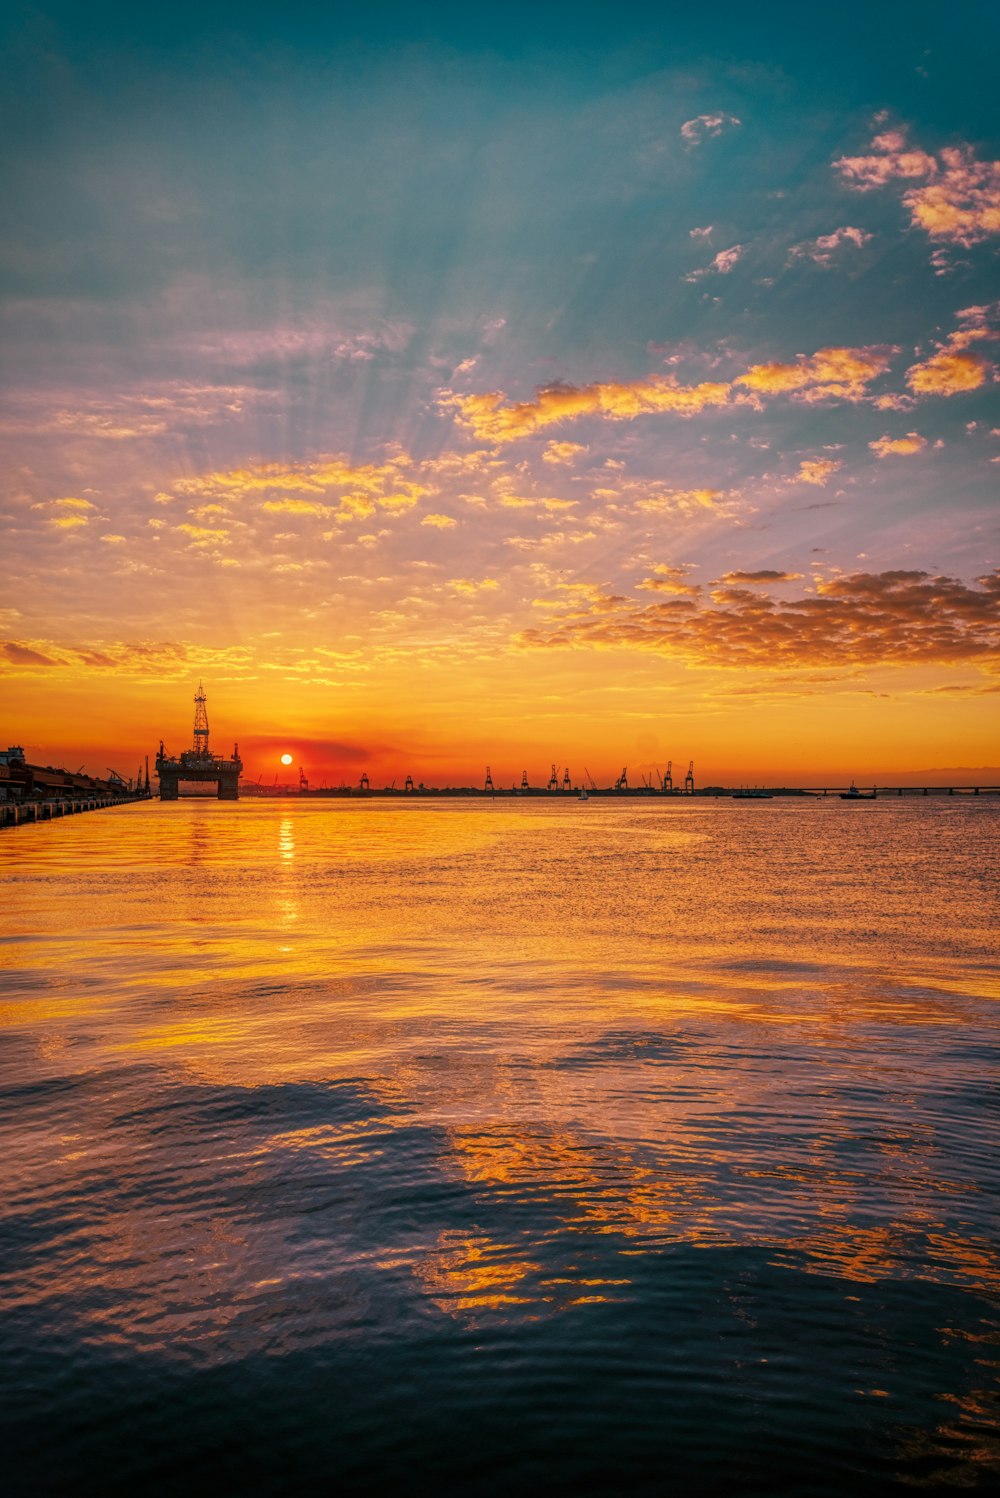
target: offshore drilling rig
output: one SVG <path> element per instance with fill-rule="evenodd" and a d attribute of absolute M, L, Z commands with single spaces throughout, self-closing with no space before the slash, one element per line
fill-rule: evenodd
<path fill-rule="evenodd" d="M 239 800 L 239 778 L 243 767 L 236 744 L 230 759 L 213 756 L 209 746 L 209 725 L 204 687 L 200 682 L 194 700 L 195 706 L 192 748 L 181 753 L 179 757 L 168 756 L 161 739 L 155 766 L 159 779 L 159 796 L 161 800 L 177 800 L 179 795 L 179 782 L 216 783 L 218 787 L 218 799 Z"/>

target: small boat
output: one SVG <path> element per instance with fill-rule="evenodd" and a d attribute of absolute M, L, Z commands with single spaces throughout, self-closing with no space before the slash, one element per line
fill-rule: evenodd
<path fill-rule="evenodd" d="M 840 793 L 840 799 L 847 801 L 872 800 L 877 799 L 877 790 L 873 787 L 872 791 L 867 793 L 859 791 L 853 781 L 848 791 L 844 793 Z"/>
<path fill-rule="evenodd" d="M 588 792 L 585 787 L 581 787 L 578 797 L 578 801 L 589 801 L 589 796 Z"/>
<path fill-rule="evenodd" d="M 764 789 L 743 788 L 732 793 L 732 799 L 751 800 L 768 800 L 773 799 L 772 793 Z"/>

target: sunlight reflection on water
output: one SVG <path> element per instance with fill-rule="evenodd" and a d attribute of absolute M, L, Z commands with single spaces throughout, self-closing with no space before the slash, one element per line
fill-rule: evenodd
<path fill-rule="evenodd" d="M 361 1485 L 431 1464 L 444 1486 L 493 1492 L 518 1481 L 615 1491 L 584 1458 L 598 1432 L 625 1485 L 652 1482 L 667 1453 L 692 1492 L 719 1480 L 747 1493 L 765 1442 L 786 1451 L 772 1491 L 795 1491 L 806 1463 L 817 1493 L 894 1481 L 981 1482 L 996 1474 L 997 1324 L 996 948 L 994 930 L 1000 804 L 814 803 L 295 803 L 143 805 L 4 834 L 0 846 L 7 934 L 0 1116 L 10 1187 L 2 1210 L 4 1345 L 20 1390 L 7 1415 L 24 1470 L 95 1485 L 108 1457 L 99 1404 L 115 1396 L 138 1453 L 119 1481 L 169 1485 L 171 1420 L 182 1423 L 217 1479 L 282 1490 L 279 1455 L 289 1444 Z M 264 1407 L 282 1431 L 265 1452 L 251 1428 L 240 1456 L 218 1437 Z M 211 1377 L 214 1421 L 187 1406 L 194 1376 Z M 524 1436 L 515 1452 L 496 1424 L 502 1411 Z M 447 1411 L 477 1449 L 444 1440 Z"/>

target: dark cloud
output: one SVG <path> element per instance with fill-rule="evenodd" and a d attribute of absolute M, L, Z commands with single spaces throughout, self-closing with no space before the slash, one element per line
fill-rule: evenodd
<path fill-rule="evenodd" d="M 724 583 L 757 583 L 784 582 L 801 580 L 803 574 L 769 569 L 763 569 L 755 571 L 734 571 L 726 573 L 721 580 Z"/>
<path fill-rule="evenodd" d="M 49 657 L 16 641 L 5 641 L 0 644 L 0 650 L 5 658 L 14 665 L 43 666 L 53 666 L 58 663 Z"/>
<path fill-rule="evenodd" d="M 609 612 L 588 601 L 552 628 L 525 630 L 520 642 L 531 648 L 585 647 L 647 650 L 715 665 L 780 669 L 820 665 L 851 667 L 883 664 L 984 662 L 1000 659 L 1000 570 L 978 579 L 977 586 L 923 571 L 893 571 L 844 575 L 819 584 L 814 594 L 786 601 L 747 587 L 718 588 L 709 603 L 676 598 L 642 606 L 629 600 Z M 762 574 L 749 574 L 757 582 Z"/>

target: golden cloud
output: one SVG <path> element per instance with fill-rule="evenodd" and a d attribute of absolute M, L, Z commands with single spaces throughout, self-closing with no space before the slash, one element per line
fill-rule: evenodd
<path fill-rule="evenodd" d="M 460 422 L 480 438 L 500 443 L 512 441 L 554 424 L 587 415 L 598 415 L 613 420 L 630 420 L 639 415 L 667 411 L 683 416 L 691 416 L 706 408 L 726 405 L 730 397 L 730 385 L 720 382 L 704 382 L 695 386 L 682 386 L 670 377 L 654 377 L 629 383 L 609 382 L 580 387 L 558 383 L 539 388 L 534 400 L 505 406 L 506 397 L 501 391 L 465 396 L 451 394 L 445 397 L 445 403 L 457 411 Z"/>
<path fill-rule="evenodd" d="M 542 455 L 544 461 L 550 464 L 563 465 L 572 463 L 581 453 L 585 453 L 588 449 L 583 445 L 571 442 L 560 442 L 554 441 L 549 443 Z"/>
<path fill-rule="evenodd" d="M 449 529 L 457 526 L 457 521 L 452 517 L 445 514 L 433 513 L 429 513 L 422 518 L 420 523 L 425 526 L 441 529 Z"/>
<path fill-rule="evenodd" d="M 264 501 L 264 509 L 283 509 L 291 513 L 330 513 L 321 508 L 311 511 L 286 498 L 287 494 L 327 496 L 349 516 L 372 513 L 371 509 L 351 505 L 351 499 L 361 494 L 367 503 L 393 512 L 411 508 L 432 489 L 409 478 L 412 467 L 409 459 L 401 457 L 380 465 L 351 465 L 344 457 L 326 457 L 297 465 L 263 463 L 206 474 L 177 481 L 173 487 L 175 494 L 232 501 L 261 493 L 283 491 L 282 498 Z"/>
<path fill-rule="evenodd" d="M 789 478 L 788 482 L 793 483 L 799 482 L 821 487 L 825 485 L 833 474 L 840 470 L 843 465 L 841 460 L 825 459 L 810 459 L 801 461 L 797 472 Z"/>
<path fill-rule="evenodd" d="M 868 443 L 870 449 L 881 459 L 893 455 L 911 455 L 921 451 L 928 445 L 926 439 L 916 432 L 910 432 L 903 437 L 894 439 L 886 436 Z"/>
<path fill-rule="evenodd" d="M 830 348 L 819 350 L 812 357 L 799 356 L 794 363 L 768 363 L 754 366 L 733 382 L 759 394 L 789 393 L 801 399 L 814 400 L 838 398 L 856 401 L 864 398 L 868 384 L 887 370 L 897 349 L 885 345 L 859 348 Z"/>
<path fill-rule="evenodd" d="M 986 382 L 989 370 L 988 362 L 976 355 L 955 352 L 945 349 L 926 360 L 911 367 L 907 373 L 907 382 L 917 394 L 955 395 L 977 389 Z"/>
<path fill-rule="evenodd" d="M 291 498 L 285 498 L 278 500 L 265 500 L 260 508 L 267 513 L 283 513 L 326 518 L 334 512 L 330 506 L 313 501 Z M 221 512 L 221 507 L 212 505 L 201 506 L 197 514 L 202 515 Z"/>
<path fill-rule="evenodd" d="M 835 399 L 857 401 L 867 398 L 867 385 L 886 371 L 898 349 L 885 345 L 856 348 L 824 348 L 809 356 L 798 356 L 794 362 L 757 364 L 731 382 L 709 381 L 683 386 L 674 377 L 654 375 L 631 382 L 598 382 L 583 387 L 559 382 L 537 388 L 534 400 L 509 404 L 503 391 L 466 395 L 443 391 L 438 399 L 443 407 L 454 410 L 460 423 L 481 439 L 501 443 L 518 440 L 554 424 L 591 415 L 621 422 L 643 415 L 666 412 L 685 417 L 735 402 L 757 402 L 762 395 L 788 394 L 805 402 Z M 551 443 L 547 452 L 575 445 Z"/>
<path fill-rule="evenodd" d="M 691 515 L 701 511 L 713 511 L 726 508 L 729 497 L 725 491 L 707 488 L 680 490 L 666 488 L 649 490 L 635 501 L 635 508 L 642 513 Z"/>
<path fill-rule="evenodd" d="M 467 578 L 454 578 L 449 580 L 450 587 L 460 594 L 472 596 L 485 591 L 497 591 L 500 583 L 495 579 L 489 578 L 478 580 Z"/>
<path fill-rule="evenodd" d="M 871 155 L 841 158 L 833 164 L 847 185 L 864 191 L 885 186 L 893 180 L 917 181 L 924 178 L 924 185 L 909 187 L 902 196 L 913 226 L 923 229 L 932 239 L 969 248 L 1000 231 L 1000 162 L 980 162 L 969 145 L 943 149 L 938 157 L 909 146 L 902 131 L 887 131 L 873 138 Z"/>

